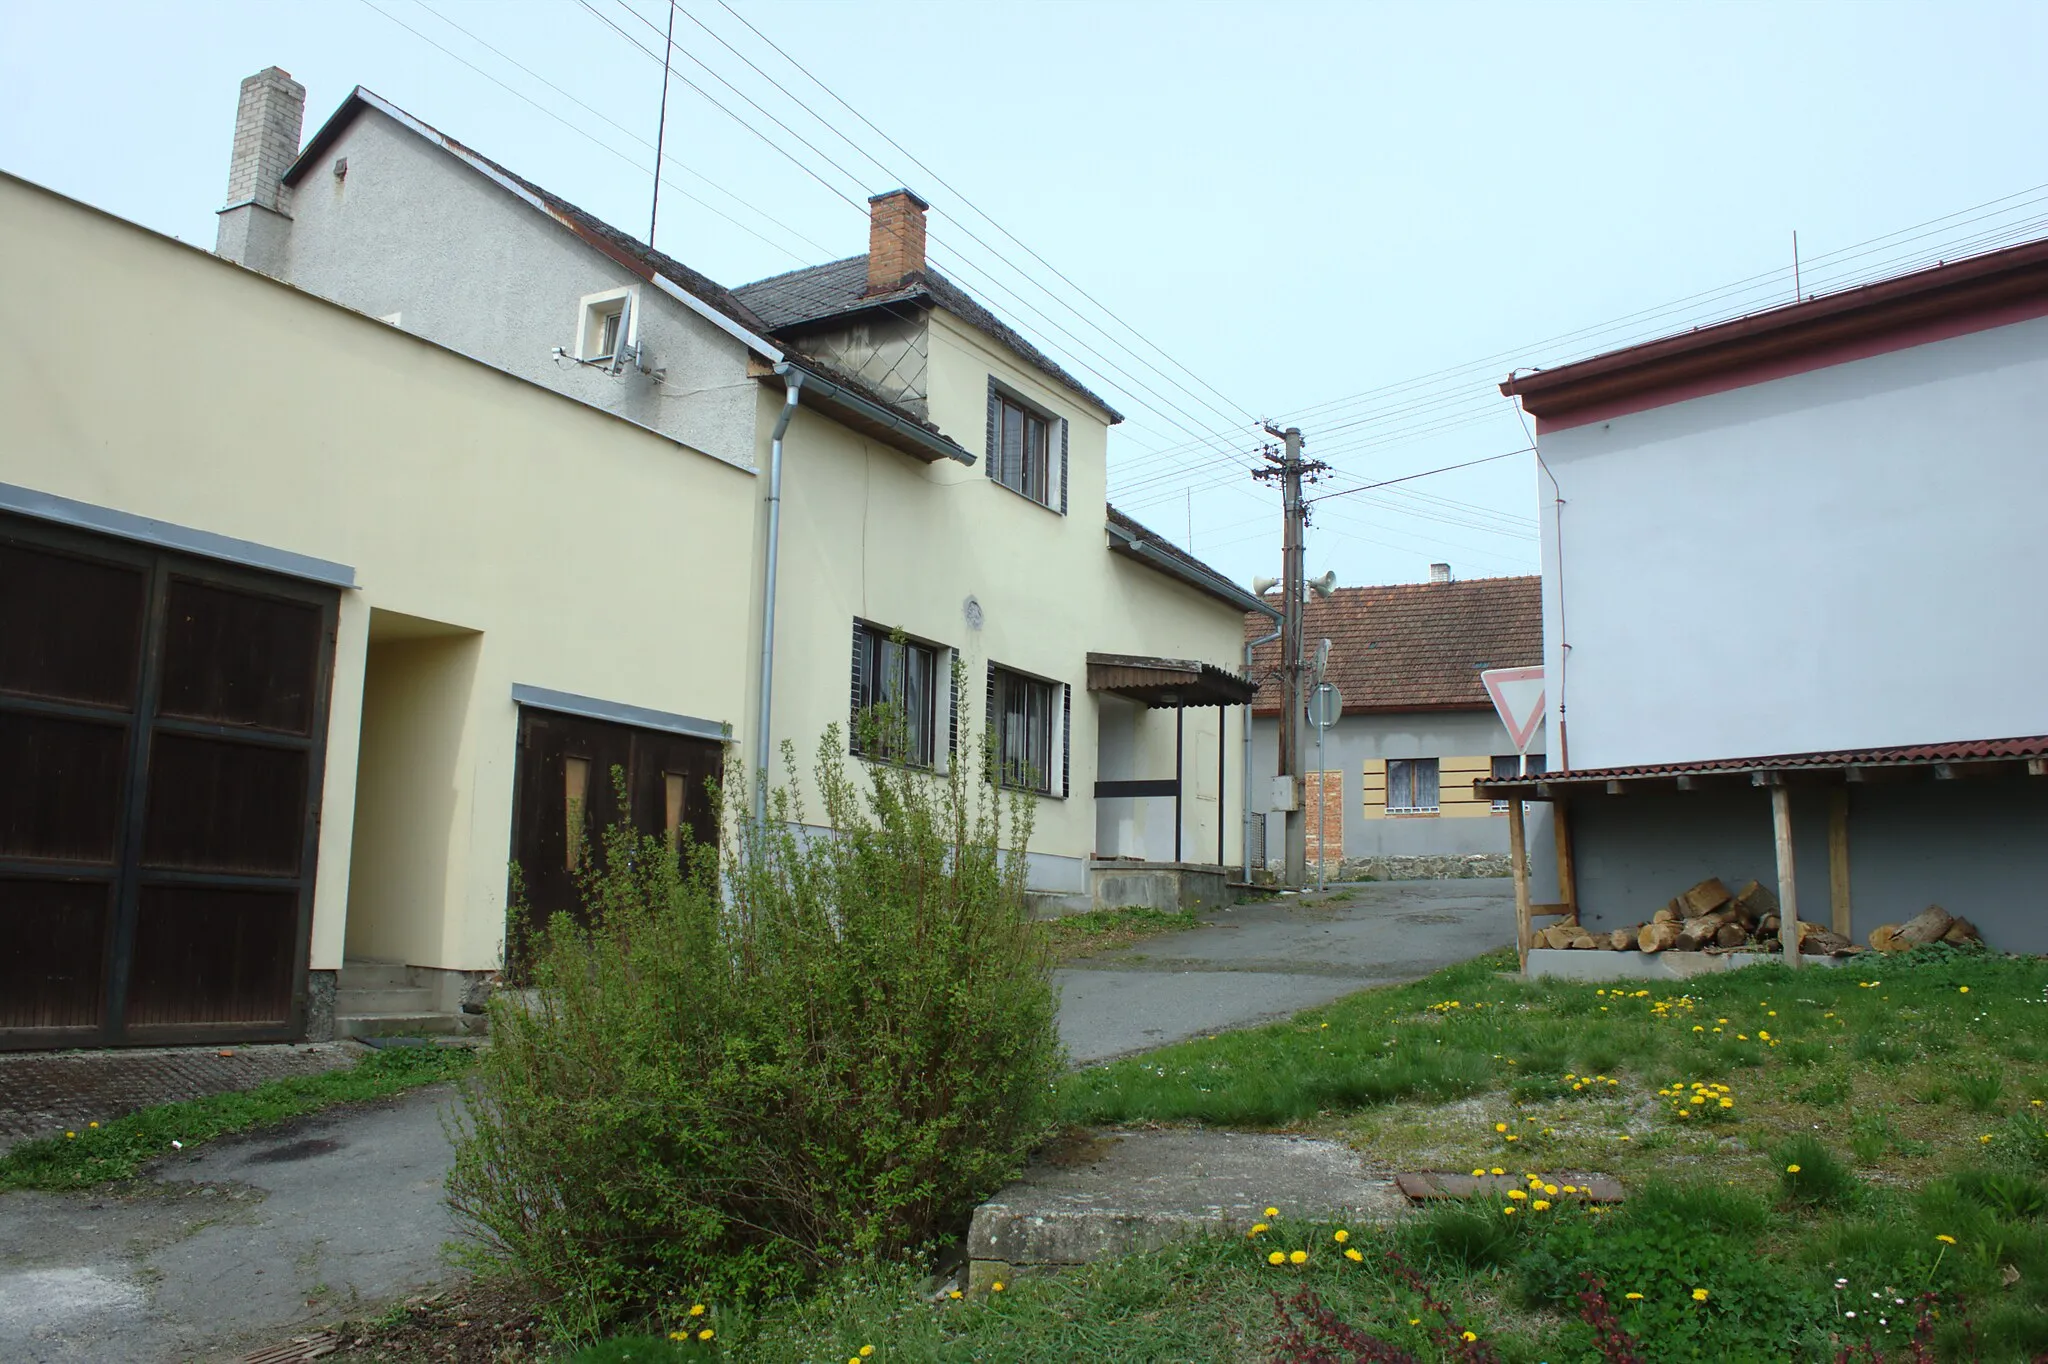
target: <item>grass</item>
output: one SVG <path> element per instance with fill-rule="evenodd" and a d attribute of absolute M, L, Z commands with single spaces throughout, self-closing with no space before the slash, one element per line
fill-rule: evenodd
<path fill-rule="evenodd" d="M 1129 945 L 1150 937 L 1192 929 L 1201 926 L 1201 920 L 1193 911 L 1171 911 L 1135 907 L 1078 913 L 1041 921 L 1040 928 L 1061 962 Z"/>
<path fill-rule="evenodd" d="M 377 1099 L 461 1075 L 472 1061 L 468 1048 L 410 1047 L 373 1050 L 351 1067 L 268 1082 L 251 1089 L 151 1107 L 63 1136 L 24 1142 L 0 1158 L 0 1189 L 68 1190 L 133 1177 L 145 1162 L 170 1153 L 174 1140 L 187 1149 L 218 1136 L 279 1122 L 341 1103 Z"/>

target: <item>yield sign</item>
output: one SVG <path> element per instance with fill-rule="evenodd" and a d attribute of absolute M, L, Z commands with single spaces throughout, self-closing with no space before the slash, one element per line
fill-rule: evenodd
<path fill-rule="evenodd" d="M 1526 755 L 1543 715 L 1545 706 L 1544 669 L 1540 666 L 1484 670 L 1481 679 L 1519 754 Z"/>

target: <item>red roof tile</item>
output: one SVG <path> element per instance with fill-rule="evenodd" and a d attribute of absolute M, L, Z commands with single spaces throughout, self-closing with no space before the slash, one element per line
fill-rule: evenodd
<path fill-rule="evenodd" d="M 1598 783 L 1613 780 L 1733 773 L 1892 766 L 1901 767 L 1937 764 L 2026 759 L 2048 756 L 2048 736 L 2023 737 L 1842 751 L 1718 759 L 1676 763 L 1548 772 L 1519 782 L 1513 779 L 1480 780 L 1479 789 L 1490 790 L 1500 785 Z"/>
<path fill-rule="evenodd" d="M 1327 600 L 1310 595 L 1304 623 L 1305 651 L 1311 656 L 1321 637 L 1333 640 L 1327 676 L 1343 692 L 1345 713 L 1492 708 L 1480 677 L 1481 669 L 1539 665 L 1542 661 L 1541 578 L 1530 576 L 1433 583 L 1341 588 Z M 1278 714 L 1278 641 L 1255 650 L 1253 676 L 1263 680 L 1254 713 Z M 1261 616 L 1247 617 L 1247 640 L 1270 632 L 1274 623 Z"/>

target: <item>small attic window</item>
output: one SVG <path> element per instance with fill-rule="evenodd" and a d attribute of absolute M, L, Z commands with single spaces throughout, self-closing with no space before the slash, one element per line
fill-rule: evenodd
<path fill-rule="evenodd" d="M 576 356 L 585 361 L 607 360 L 619 354 L 621 347 L 631 348 L 634 343 L 633 290 L 621 289 L 584 297 L 580 302 Z"/>

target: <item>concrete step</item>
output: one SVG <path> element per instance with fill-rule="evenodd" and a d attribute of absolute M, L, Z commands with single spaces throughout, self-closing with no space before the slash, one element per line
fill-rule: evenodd
<path fill-rule="evenodd" d="M 404 962 L 351 958 L 346 959 L 337 979 L 337 988 L 341 991 L 398 987 L 406 986 L 411 984 L 409 969 Z"/>
<path fill-rule="evenodd" d="M 395 986 L 369 987 L 342 986 L 337 992 L 335 1006 L 337 1014 L 363 1015 L 389 1013 L 416 1013 L 432 1011 L 435 1003 L 434 992 L 430 988 L 400 984 Z"/>
<path fill-rule="evenodd" d="M 486 1024 L 483 1015 L 447 1014 L 430 1011 L 360 1014 L 336 1013 L 336 1034 L 340 1037 L 454 1036 L 481 1032 Z"/>
<path fill-rule="evenodd" d="M 1024 899 L 1032 917 L 1038 919 L 1054 918 L 1072 914 L 1092 912 L 1096 907 L 1091 896 L 1084 893 L 1070 893 L 1039 891 L 1027 891 Z"/>

